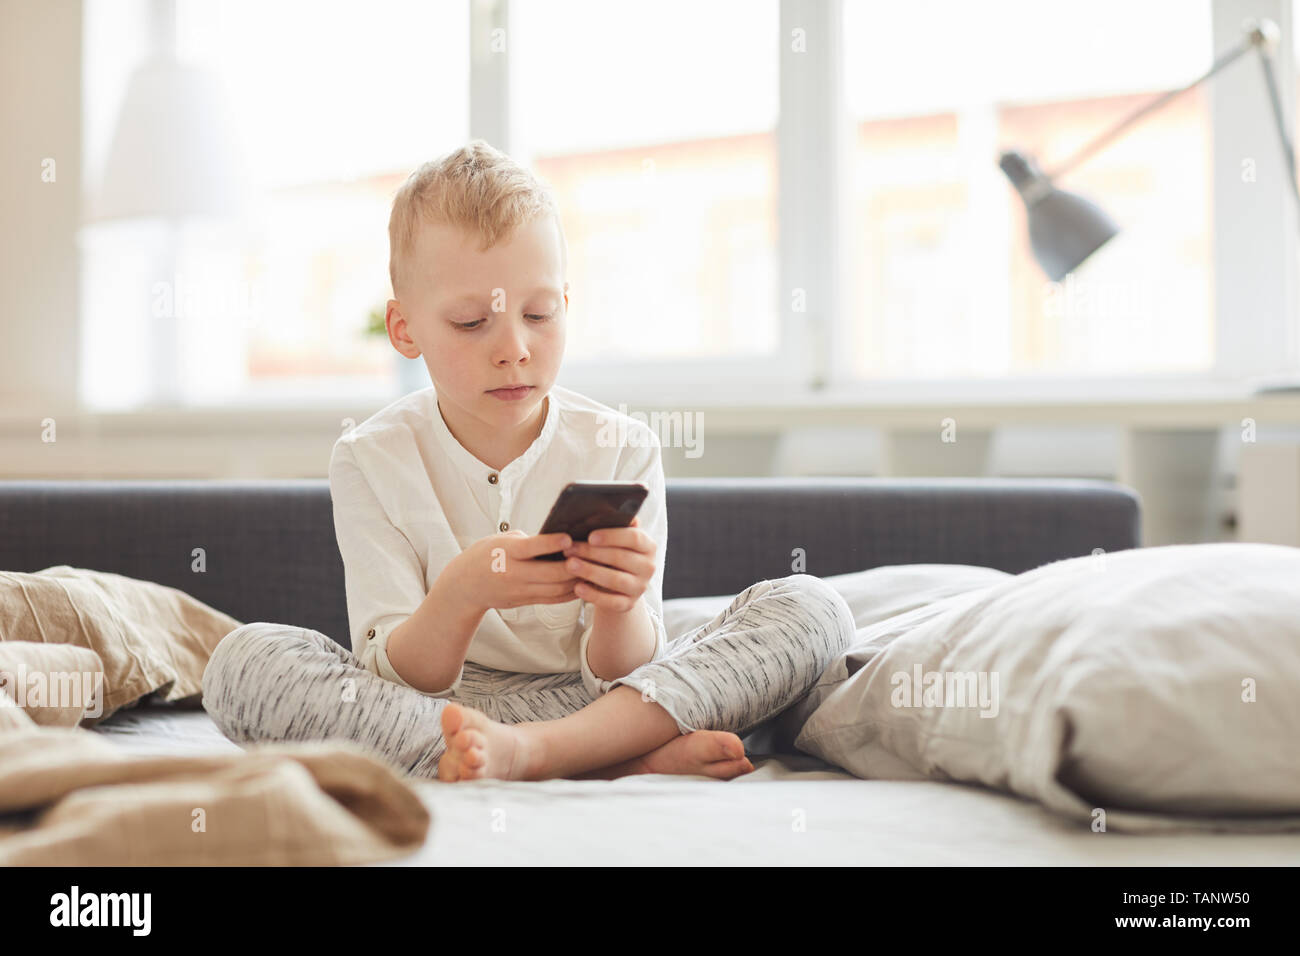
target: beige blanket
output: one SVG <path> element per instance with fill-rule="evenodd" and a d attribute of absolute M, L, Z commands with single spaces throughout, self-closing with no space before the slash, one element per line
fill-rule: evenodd
<path fill-rule="evenodd" d="M 116 574 L 61 565 L 33 573 L 0 572 L 0 641 L 21 641 L 80 646 L 95 652 L 102 663 L 106 693 L 99 709 L 88 713 L 83 725 L 89 726 L 150 695 L 169 702 L 188 701 L 198 704 L 204 668 L 216 644 L 242 623 L 177 589 Z"/>
<path fill-rule="evenodd" d="M 240 623 L 171 588 L 100 572 L 62 567 L 32 574 L 0 573 L 0 865 L 315 865 L 358 864 L 407 855 L 425 843 L 431 814 L 399 771 L 346 741 L 257 745 L 240 754 L 156 756 L 131 755 L 86 727 L 146 696 L 198 703 L 203 666 L 219 639 Z"/>

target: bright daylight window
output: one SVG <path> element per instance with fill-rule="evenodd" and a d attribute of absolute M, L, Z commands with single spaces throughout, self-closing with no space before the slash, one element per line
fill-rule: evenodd
<path fill-rule="evenodd" d="M 775 127 L 778 110 L 777 0 L 667 0 L 648 6 L 582 0 L 554 0 L 544 3 L 516 3 L 511 7 L 514 155 L 537 170 L 556 190 L 570 247 L 570 308 L 565 362 L 773 356 L 778 346 L 776 179 Z"/>
<path fill-rule="evenodd" d="M 225 0 L 180 0 L 176 8 L 176 51 L 182 60 L 211 68 L 224 88 L 235 132 L 246 156 L 251 202 L 240 227 L 196 221 L 180 224 L 174 249 L 175 362 L 183 400 L 192 403 L 338 397 L 342 394 L 390 392 L 400 359 L 382 335 L 366 335 L 369 315 L 389 298 L 387 223 L 392 194 L 416 165 L 463 143 L 468 133 L 468 11 L 466 3 L 352 2 Z M 100 225 L 86 241 L 83 297 L 86 312 L 83 379 L 92 407 L 127 406 L 149 398 L 148 340 L 159 300 L 156 249 L 169 235 L 147 220 Z M 103 164 L 131 70 L 148 51 L 150 5 L 123 0 L 92 0 L 87 5 L 85 90 L 88 165 Z"/>
<path fill-rule="evenodd" d="M 1034 156 L 1047 171 L 1154 95 L 1191 82 L 1213 62 L 1209 0 L 1105 0 L 1083 5 L 1006 0 L 991 3 L 927 0 L 898 4 L 845 0 L 846 102 L 855 121 L 852 191 L 853 245 L 848 270 L 852 371 L 863 378 L 997 377 L 1022 375 L 1187 373 L 1210 369 L 1214 358 L 1211 220 L 1211 137 L 1205 85 L 1172 102 L 1065 176 L 1058 185 L 1093 199 L 1119 223 L 1122 232 L 1063 283 L 1051 284 L 1030 255 L 1023 204 L 995 162 L 1001 150 L 1015 148 Z"/>
<path fill-rule="evenodd" d="M 845 310 L 849 371 L 861 380 L 1206 371 L 1214 362 L 1210 131 L 1206 86 L 1178 99 L 1065 176 L 1061 187 L 1092 197 L 1120 223 L 1122 232 L 1063 284 L 1050 284 L 1029 255 L 1022 203 L 995 163 L 1001 149 L 1020 148 L 1049 170 L 1148 98 L 1199 76 L 1211 62 L 1209 0 L 1100 1 L 1091 5 L 924 0 L 903 4 L 845 0 L 844 79 L 852 146 Z M 83 238 L 83 388 L 92 407 L 128 406 L 151 397 L 150 340 L 162 260 L 177 280 L 173 377 L 187 403 L 337 398 L 390 391 L 400 360 L 383 337 L 364 334 L 369 315 L 388 298 L 386 224 L 392 193 L 415 166 L 469 138 L 468 3 L 178 1 L 175 45 L 182 58 L 211 68 L 224 86 L 257 199 L 239 229 L 185 220 L 168 231 L 147 220 L 101 224 Z M 778 0 L 665 0 L 651 10 L 589 0 L 512 3 L 510 17 L 512 155 L 536 169 L 557 191 L 570 245 L 571 304 L 566 367 L 776 357 L 780 348 L 776 136 L 779 58 Z M 86 20 L 86 177 L 91 187 L 106 155 L 130 71 L 147 51 L 150 6 L 140 0 L 88 0 Z"/>

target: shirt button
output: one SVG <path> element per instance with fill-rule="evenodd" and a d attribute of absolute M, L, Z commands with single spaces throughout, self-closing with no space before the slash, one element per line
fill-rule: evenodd
<path fill-rule="evenodd" d="M 489 483 L 496 484 L 498 481 L 498 474 L 494 473 L 488 475 L 488 479 Z"/>
<path fill-rule="evenodd" d="M 374 638 L 376 632 L 374 628 L 369 628 L 367 635 L 368 638 Z"/>
<path fill-rule="evenodd" d="M 508 522 L 502 521 L 499 526 L 500 531 L 503 532 L 507 531 L 509 528 Z"/>

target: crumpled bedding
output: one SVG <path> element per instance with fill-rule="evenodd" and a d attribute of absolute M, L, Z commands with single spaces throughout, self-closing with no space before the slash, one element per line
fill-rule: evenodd
<path fill-rule="evenodd" d="M 342 742 L 260 746 L 238 754 L 181 755 L 130 754 L 90 729 L 32 726 L 0 732 L 0 866 L 342 865 L 372 862 L 410 853 L 424 843 L 432 817 L 412 788 L 394 770 Z"/>
<path fill-rule="evenodd" d="M 794 742 L 796 747 L 864 778 L 974 782 L 1028 798 L 1091 828 L 1152 832 L 1187 829 L 1253 831 L 1300 830 L 1300 562 L 1300 549 L 1275 545 L 1224 543 L 1146 548 L 1063 560 L 953 594 L 861 629 L 854 645 L 827 670 Z"/>
<path fill-rule="evenodd" d="M 0 641 L 0 866 L 331 865 L 368 863 L 408 854 L 425 843 L 432 816 L 402 774 L 348 742 L 264 744 L 235 752 L 203 754 L 131 753 L 87 726 L 97 724 L 106 698 L 122 701 L 121 690 L 105 680 L 104 661 L 88 647 L 50 642 L 59 635 L 48 632 L 43 642 Z"/>

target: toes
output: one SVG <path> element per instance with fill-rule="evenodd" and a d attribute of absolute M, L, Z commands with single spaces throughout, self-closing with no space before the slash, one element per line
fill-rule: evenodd
<path fill-rule="evenodd" d="M 741 760 L 735 761 L 730 764 L 732 768 L 732 777 L 741 776 L 753 772 L 755 768 L 751 762 L 747 759 L 742 758 Z"/>
<path fill-rule="evenodd" d="M 716 762 L 705 767 L 702 772 L 707 775 L 719 779 L 730 779 L 753 771 L 754 767 L 746 757 L 735 760 Z"/>
<path fill-rule="evenodd" d="M 486 725 L 490 723 L 484 714 L 472 708 L 468 708 L 458 705 L 456 705 L 462 719 L 461 730 L 482 730 Z"/>
<path fill-rule="evenodd" d="M 450 741 L 450 746 L 454 749 L 463 752 L 473 747 L 485 747 L 487 742 L 483 732 L 471 729 L 464 729 L 453 737 Z"/>
<path fill-rule="evenodd" d="M 487 757 L 481 750 L 475 749 L 467 752 L 460 766 L 459 779 L 464 780 L 481 778 L 485 775 L 487 763 Z"/>
<path fill-rule="evenodd" d="M 458 704 L 448 703 L 444 708 L 441 715 L 441 721 L 444 734 L 449 737 L 460 731 L 464 721 L 464 710 Z"/>
<path fill-rule="evenodd" d="M 489 741 L 494 725 L 486 716 L 472 709 L 449 701 L 440 714 L 446 749 L 438 770 L 439 780 L 454 781 L 480 778 L 487 775 L 489 761 L 488 757 Z"/>
<path fill-rule="evenodd" d="M 724 761 L 740 759 L 744 757 L 744 748 L 743 743 L 737 735 L 727 732 L 708 732 L 707 736 L 700 740 L 700 749 L 699 756 L 708 761 Z"/>

